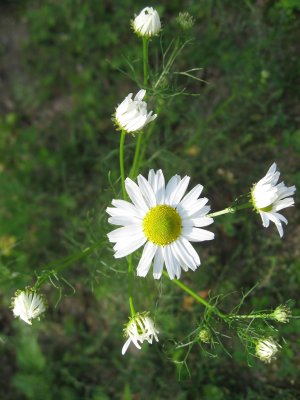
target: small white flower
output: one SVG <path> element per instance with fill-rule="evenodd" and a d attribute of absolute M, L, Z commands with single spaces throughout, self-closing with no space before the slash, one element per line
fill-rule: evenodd
<path fill-rule="evenodd" d="M 12 301 L 13 312 L 15 317 L 19 317 L 25 322 L 31 325 L 32 324 L 31 320 L 36 318 L 45 311 L 46 307 L 44 298 L 33 290 L 31 289 L 21 290 L 17 291 L 15 296 Z"/>
<path fill-rule="evenodd" d="M 281 172 L 275 170 L 277 168 L 276 163 L 273 163 L 264 177 L 254 185 L 251 192 L 252 202 L 255 209 L 260 213 L 264 227 L 268 227 L 271 220 L 275 224 L 281 238 L 283 235 L 282 221 L 286 224 L 288 223 L 286 218 L 278 212 L 283 209 L 294 205 L 294 201 L 293 196 L 296 190 L 296 186 L 291 186 L 289 187 L 285 186 L 284 182 L 277 184 Z"/>
<path fill-rule="evenodd" d="M 132 26 L 136 34 L 143 37 L 147 37 L 148 38 L 158 34 L 161 29 L 161 24 L 159 16 L 156 10 L 151 7 L 146 7 L 141 11 L 139 15 L 135 17 L 134 21 L 132 22 Z"/>
<path fill-rule="evenodd" d="M 186 176 L 182 178 L 178 175 L 173 176 L 165 187 L 164 174 L 160 171 L 149 170 L 148 180 L 141 175 L 137 177 L 138 185 L 128 178 L 124 181 L 127 193 L 132 202 L 121 200 L 113 200 L 112 203 L 115 208 L 107 208 L 107 213 L 111 216 L 108 220 L 109 223 L 123 226 L 108 234 L 109 241 L 114 243 L 115 258 L 125 257 L 132 253 L 145 244 L 142 255 L 137 268 L 137 276 L 146 277 L 154 258 L 153 277 L 159 280 L 165 263 L 170 279 L 180 278 L 181 268 L 186 271 L 190 269 L 195 271 L 200 264 L 200 258 L 190 242 L 198 242 L 214 239 L 214 234 L 202 228 L 212 223 L 213 219 L 206 216 L 211 208 L 206 205 L 208 198 L 199 198 L 203 188 L 199 183 L 190 192 L 185 195 L 189 183 L 190 177 Z"/>
<path fill-rule="evenodd" d="M 119 129 L 124 130 L 128 133 L 138 131 L 142 129 L 150 122 L 154 120 L 157 116 L 156 114 L 152 115 L 153 113 L 152 111 L 148 113 L 147 110 L 147 103 L 143 99 L 146 93 L 146 90 L 140 90 L 132 100 L 133 93 L 131 93 L 127 96 L 123 102 L 116 108 L 115 117 L 115 121 Z"/>
<path fill-rule="evenodd" d="M 266 363 L 270 363 L 273 359 L 277 359 L 276 358 L 275 356 L 278 351 L 278 349 L 279 345 L 276 343 L 272 337 L 268 337 L 259 341 L 256 345 L 256 356 L 262 361 Z"/>
<path fill-rule="evenodd" d="M 157 330 L 153 321 L 149 316 L 150 313 L 144 312 L 142 313 L 138 313 L 131 319 L 125 327 L 124 331 L 124 335 L 127 339 L 122 349 L 122 355 L 124 355 L 128 348 L 131 342 L 139 349 L 141 349 L 141 345 L 145 340 L 152 345 L 153 338 L 158 342 L 158 336 L 159 331 Z"/>
<path fill-rule="evenodd" d="M 291 318 L 292 313 L 290 308 L 284 305 L 280 305 L 274 310 L 273 315 L 274 319 L 279 322 L 284 323 L 290 322 L 289 321 L 290 316 Z"/>

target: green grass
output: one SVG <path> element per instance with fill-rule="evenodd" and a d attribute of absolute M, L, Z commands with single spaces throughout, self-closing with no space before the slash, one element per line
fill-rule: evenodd
<path fill-rule="evenodd" d="M 129 92 L 136 92 L 142 79 L 141 44 L 130 28 L 130 19 L 146 5 L 142 2 L 63 1 L 27 2 L 1 4 L 3 26 L 0 30 L 1 81 L 0 118 L 0 239 L 9 237 L 14 244 L 8 255 L 2 250 L 0 262 L 1 299 L 0 342 L 2 383 L 0 397 L 7 400 L 74 399 L 208 399 L 286 400 L 299 398 L 300 388 L 297 378 L 299 365 L 299 323 L 296 319 L 278 329 L 286 341 L 276 363 L 266 366 L 246 355 L 238 340 L 223 339 L 230 358 L 219 345 L 210 351 L 217 357 L 212 358 L 196 344 L 187 361 L 189 371 L 176 363 L 184 358 L 186 349 L 175 348 L 199 325 L 204 310 L 165 279 L 154 283 L 152 278 L 135 279 L 136 304 L 154 315 L 161 332 L 159 344 L 122 356 L 122 328 L 128 317 L 126 260 L 114 260 L 111 246 L 104 235 L 110 230 L 104 210 L 120 192 L 118 161 L 119 133 L 115 131 L 111 118 L 115 108 Z M 193 176 L 191 185 L 201 182 L 214 212 L 226 207 L 237 197 L 247 192 L 253 183 L 262 177 L 272 162 L 276 161 L 286 184 L 300 186 L 299 153 L 300 148 L 298 90 L 300 66 L 299 56 L 299 2 L 289 0 L 260 2 L 219 0 L 203 0 L 195 2 L 164 1 L 157 7 L 163 22 L 163 36 L 152 40 L 150 47 L 152 81 L 156 80 L 161 69 L 162 50 L 180 34 L 175 19 L 180 11 L 188 11 L 195 19 L 191 42 L 174 63 L 172 73 L 203 67 L 197 74 L 205 83 L 176 74 L 168 77 L 151 109 L 160 109 L 141 169 L 145 174 L 151 168 L 162 168 L 167 179 L 176 173 Z M 260 282 L 241 308 L 244 313 L 257 309 L 273 308 L 288 299 L 295 299 L 294 313 L 299 314 L 300 306 L 298 300 L 300 277 L 298 234 L 299 211 L 294 208 L 284 212 L 289 221 L 282 241 L 273 227 L 265 230 L 258 215 L 247 211 L 218 218 L 213 227 L 217 240 L 197 246 L 203 264 L 197 272 L 184 274 L 183 281 L 198 292 L 211 291 L 212 296 L 229 294 L 222 303 L 222 309 L 229 311 L 240 301 L 242 294 Z M 50 306 L 41 322 L 29 327 L 14 319 L 9 307 L 11 297 L 17 289 L 33 283 L 35 275 L 47 263 L 76 252 L 103 238 L 103 245 L 90 256 L 79 261 L 43 288 Z M 125 151 L 127 174 L 134 149 L 134 139 L 127 136 Z M 197 96 L 165 96 L 184 88 Z"/>

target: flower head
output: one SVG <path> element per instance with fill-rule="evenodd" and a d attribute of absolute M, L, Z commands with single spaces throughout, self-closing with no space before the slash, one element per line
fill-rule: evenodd
<path fill-rule="evenodd" d="M 273 316 L 275 320 L 282 323 L 286 323 L 289 322 L 289 319 L 292 313 L 290 308 L 289 307 L 284 305 L 279 305 L 274 311 Z"/>
<path fill-rule="evenodd" d="M 190 242 L 198 242 L 214 239 L 214 234 L 202 228 L 212 223 L 213 219 L 206 216 L 211 208 L 206 205 L 208 198 L 199 198 L 204 186 L 198 184 L 190 192 L 185 195 L 190 179 L 187 175 L 183 179 L 178 175 L 173 176 L 166 186 L 162 171 L 149 170 L 148 180 L 141 175 L 137 177 L 137 184 L 127 177 L 125 181 L 126 190 L 131 202 L 116 199 L 112 201 L 114 208 L 107 208 L 107 213 L 112 217 L 108 218 L 109 223 L 123 226 L 107 234 L 110 242 L 116 243 L 114 247 L 116 258 L 126 257 L 145 244 L 142 255 L 137 268 L 137 276 L 146 277 L 154 258 L 153 277 L 158 280 L 161 276 L 164 264 L 171 279 L 180 278 L 181 268 L 186 271 L 190 269 L 195 271 L 200 264 L 200 258 Z"/>
<path fill-rule="evenodd" d="M 114 115 L 116 125 L 119 129 L 124 130 L 128 133 L 134 132 L 138 131 L 142 129 L 150 122 L 154 120 L 157 116 L 156 114 L 152 115 L 152 111 L 148 113 L 147 110 L 147 103 L 143 99 L 146 93 L 146 90 L 140 90 L 132 100 L 133 93 L 131 93 L 127 96 L 123 102 L 116 108 L 115 117 Z"/>
<path fill-rule="evenodd" d="M 256 350 L 256 356 L 262 361 L 266 363 L 270 363 L 273 359 L 277 359 L 276 358 L 275 356 L 278 351 L 278 349 L 279 345 L 276 343 L 272 337 L 267 337 L 269 338 L 262 339 L 257 342 L 255 352 Z"/>
<path fill-rule="evenodd" d="M 204 328 L 200 330 L 199 335 L 199 340 L 204 343 L 206 343 L 206 344 L 211 342 L 212 336 L 211 331 L 209 330 L 210 329 Z"/>
<path fill-rule="evenodd" d="M 132 317 L 126 325 L 124 329 L 124 335 L 127 339 L 122 349 L 122 355 L 124 355 L 128 348 L 131 342 L 139 349 L 141 348 L 140 344 L 146 341 L 152 345 L 153 337 L 157 341 L 159 341 L 157 336 L 159 332 L 156 328 L 154 322 L 149 316 L 149 312 L 145 312 L 141 313 L 137 313 L 134 317 Z"/>
<path fill-rule="evenodd" d="M 24 290 L 20 290 L 16 292 L 15 296 L 12 300 L 12 304 L 13 312 L 15 317 L 19 317 L 25 322 L 31 325 L 32 324 L 31 320 L 39 317 L 39 315 L 43 313 L 46 308 L 45 298 L 32 289 L 26 289 Z"/>
<path fill-rule="evenodd" d="M 138 36 L 149 38 L 153 36 L 158 34 L 161 29 L 161 24 L 159 16 L 156 10 L 151 7 L 146 7 L 141 11 L 139 15 L 135 17 L 134 21 L 132 21 L 132 25 L 133 29 Z"/>
<path fill-rule="evenodd" d="M 177 22 L 183 31 L 189 30 L 193 27 L 194 23 L 194 18 L 187 12 L 180 12 L 177 18 L 176 19 Z"/>
<path fill-rule="evenodd" d="M 278 212 L 281 210 L 294 205 L 294 201 L 293 196 L 296 190 L 296 186 L 291 186 L 289 187 L 285 186 L 284 182 L 277 184 L 281 172 L 275 170 L 277 168 L 276 163 L 273 163 L 264 177 L 254 185 L 251 192 L 252 202 L 255 209 L 260 213 L 264 227 L 268 227 L 271 220 L 275 224 L 281 238 L 283 235 L 282 221 L 286 224 L 288 223 L 287 219 Z"/>

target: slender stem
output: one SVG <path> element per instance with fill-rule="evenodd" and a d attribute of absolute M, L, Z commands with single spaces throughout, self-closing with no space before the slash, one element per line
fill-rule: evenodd
<path fill-rule="evenodd" d="M 50 269 L 37 278 L 37 281 L 33 287 L 36 291 L 37 290 L 47 281 L 50 275 L 61 272 L 71 265 L 72 264 L 80 259 L 85 257 L 91 253 L 98 247 L 102 244 L 102 240 L 101 242 L 98 242 L 93 245 L 88 247 L 81 251 L 70 256 L 64 258 L 59 261 L 59 259 L 56 263 L 56 265 L 59 264 L 57 268 L 54 268 Z"/>
<path fill-rule="evenodd" d="M 132 168 L 131 169 L 130 176 L 131 178 L 135 178 L 138 172 L 139 168 L 139 160 L 140 152 L 143 136 L 142 132 L 139 132 L 138 134 L 135 151 Z M 143 40 L 143 78 L 144 86 L 146 87 L 148 83 L 149 72 L 148 59 L 148 45 L 149 41 L 148 38 L 143 37 L 142 42 Z"/>
<path fill-rule="evenodd" d="M 132 259 L 132 255 L 130 255 L 127 257 L 128 267 L 128 284 L 129 300 L 129 304 L 132 318 L 136 314 L 133 303 L 132 288 L 133 290 L 133 272 Z"/>
<path fill-rule="evenodd" d="M 135 178 L 138 172 L 139 168 L 139 159 L 141 146 L 143 133 L 141 132 L 138 133 L 138 134 L 135 151 L 132 168 L 131 169 L 130 176 L 133 180 Z"/>
<path fill-rule="evenodd" d="M 216 217 L 225 214 L 229 213 L 233 213 L 240 210 L 251 208 L 253 207 L 253 204 L 250 202 L 247 203 L 235 206 L 232 206 L 220 211 L 213 213 L 208 214 L 207 217 Z"/>
<path fill-rule="evenodd" d="M 187 293 L 195 299 L 202 304 L 211 311 L 223 319 L 226 319 L 227 317 L 226 315 L 221 312 L 214 306 L 213 306 L 200 296 L 188 287 L 178 280 L 177 279 L 173 279 L 172 282 L 178 286 Z M 166 271 L 163 271 L 163 274 L 167 277 L 169 277 Z"/>
<path fill-rule="evenodd" d="M 155 126 L 155 122 L 152 122 L 147 131 L 143 139 L 142 147 L 141 148 L 141 153 L 139 159 L 137 169 L 142 164 L 145 154 L 148 142 L 151 136 Z M 156 112 L 159 115 L 161 107 L 162 107 L 162 101 L 161 104 L 157 107 Z"/>
<path fill-rule="evenodd" d="M 123 129 L 121 133 L 120 144 L 120 149 L 119 154 L 120 162 L 120 166 L 121 180 L 123 197 L 124 199 L 126 198 L 125 181 L 124 159 L 124 145 L 126 132 Z"/>
<path fill-rule="evenodd" d="M 273 313 L 269 314 L 255 314 L 237 315 L 228 315 L 228 318 L 233 319 L 274 319 L 274 317 Z"/>
<path fill-rule="evenodd" d="M 146 87 L 148 83 L 149 74 L 148 59 L 148 45 L 149 41 L 148 38 L 143 37 L 143 66 L 144 82 L 144 86 Z"/>

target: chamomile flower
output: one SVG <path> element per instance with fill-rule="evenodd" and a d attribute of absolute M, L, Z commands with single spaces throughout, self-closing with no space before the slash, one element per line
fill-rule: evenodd
<path fill-rule="evenodd" d="M 254 207 L 259 213 L 261 216 L 264 227 L 268 227 L 271 220 L 275 224 L 281 238 L 283 235 L 283 231 L 282 222 L 286 224 L 288 223 L 287 219 L 278 212 L 281 210 L 294 205 L 294 201 L 293 196 L 296 190 L 296 186 L 291 186 L 289 187 L 285 186 L 284 182 L 278 183 L 280 172 L 275 170 L 277 169 L 276 163 L 273 163 L 264 177 L 253 186 L 251 193 L 252 202 Z"/>
<path fill-rule="evenodd" d="M 137 313 L 134 317 L 132 317 L 126 325 L 124 329 L 124 335 L 127 339 L 122 349 L 122 355 L 125 354 L 131 342 L 139 349 L 141 349 L 140 343 L 141 345 L 145 340 L 152 345 L 153 338 L 157 341 L 159 341 L 157 336 L 159 332 L 156 328 L 153 320 L 149 316 L 149 312 L 145 312 L 141 313 Z"/>
<path fill-rule="evenodd" d="M 270 337 L 263 339 L 259 340 L 257 344 L 256 345 L 255 352 L 257 357 L 262 361 L 266 363 L 270 363 L 273 359 L 277 359 L 276 358 L 275 356 L 278 351 L 278 349 L 279 345 L 276 343 L 272 337 Z"/>
<path fill-rule="evenodd" d="M 142 10 L 138 16 L 137 15 L 132 23 L 133 29 L 138 36 L 149 38 L 153 36 L 158 34 L 161 29 L 161 24 L 159 16 L 156 10 L 151 7 L 147 7 Z"/>
<path fill-rule="evenodd" d="M 141 130 L 150 122 L 154 120 L 157 116 L 157 114 L 152 115 L 153 111 L 147 112 L 147 103 L 142 99 L 145 97 L 146 91 L 141 89 L 132 100 L 133 93 L 130 93 L 124 100 L 117 108 L 114 116 L 114 120 L 116 124 L 118 129 L 124 130 L 128 133 L 135 132 Z"/>
<path fill-rule="evenodd" d="M 18 317 L 28 324 L 32 325 L 32 319 L 38 318 L 46 309 L 44 297 L 39 294 L 32 289 L 27 289 L 23 290 L 20 290 L 16 292 L 15 296 L 12 301 L 13 313 L 15 317 Z"/>
<path fill-rule="evenodd" d="M 149 170 L 148 180 L 141 175 L 137 177 L 137 184 L 127 177 L 125 181 L 126 190 L 131 202 L 120 200 L 112 200 L 113 208 L 107 208 L 107 213 L 111 216 L 108 220 L 109 223 L 123 226 L 107 234 L 110 242 L 114 243 L 115 258 L 125 257 L 145 245 L 137 269 L 137 276 L 146 277 L 154 258 L 153 277 L 158 280 L 162 274 L 164 264 L 171 279 L 180 278 L 182 268 L 185 272 L 189 269 L 195 271 L 200 264 L 200 258 L 190 242 L 198 242 L 214 239 L 214 234 L 202 228 L 212 223 L 213 219 L 206 216 L 211 208 L 206 205 L 208 198 L 199 198 L 203 188 L 199 183 L 190 192 L 185 195 L 189 183 L 190 177 L 186 176 L 182 178 L 178 175 L 173 176 L 166 186 L 163 171 Z"/>

